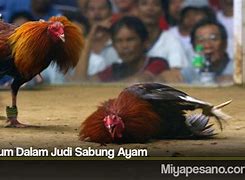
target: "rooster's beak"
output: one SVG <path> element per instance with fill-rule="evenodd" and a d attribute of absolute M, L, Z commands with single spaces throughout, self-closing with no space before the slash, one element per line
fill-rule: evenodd
<path fill-rule="evenodd" d="M 114 131 L 113 133 L 114 129 L 113 127 L 109 125 L 108 130 L 111 135 L 112 139 L 114 139 Z"/>
<path fill-rule="evenodd" d="M 111 126 L 109 124 L 108 129 L 109 133 L 112 134 L 113 132 L 113 130 Z"/>
<path fill-rule="evenodd" d="M 65 42 L 65 38 L 64 34 L 63 34 L 58 37 L 63 41 L 61 42 Z"/>

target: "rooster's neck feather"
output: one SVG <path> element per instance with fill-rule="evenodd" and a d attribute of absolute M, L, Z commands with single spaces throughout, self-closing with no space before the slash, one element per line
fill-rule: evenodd
<path fill-rule="evenodd" d="M 28 22 L 17 28 L 15 32 L 9 37 L 9 43 L 12 49 L 12 55 L 15 60 L 15 64 L 20 73 L 24 75 L 31 72 L 35 75 L 39 73 L 47 67 L 52 60 L 58 67 L 60 71 L 65 72 L 70 68 L 74 67 L 77 63 L 83 46 L 83 40 L 81 31 L 74 25 L 64 17 L 52 17 L 49 21 L 51 22 L 56 21 L 60 21 L 64 26 L 66 42 L 62 44 L 62 42 L 54 43 L 49 36 L 47 32 L 47 29 L 50 23 L 46 21 Z M 54 46 L 58 46 L 60 48 L 58 51 L 54 51 Z"/>

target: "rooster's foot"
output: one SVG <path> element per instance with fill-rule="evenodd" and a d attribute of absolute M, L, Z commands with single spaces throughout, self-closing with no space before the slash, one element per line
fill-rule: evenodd
<path fill-rule="evenodd" d="M 7 125 L 4 127 L 9 128 L 23 128 L 32 127 L 32 126 L 25 124 L 20 123 L 17 119 L 10 119 L 8 120 L 7 121 Z"/>
<path fill-rule="evenodd" d="M 15 128 L 22 128 L 31 127 L 28 125 L 20 123 L 17 119 L 18 114 L 18 110 L 16 106 L 12 106 L 12 107 L 7 106 L 6 108 L 7 120 L 7 125 L 4 127 Z"/>

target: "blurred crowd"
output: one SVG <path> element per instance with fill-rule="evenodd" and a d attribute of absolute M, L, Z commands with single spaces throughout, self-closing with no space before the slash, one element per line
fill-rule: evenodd
<path fill-rule="evenodd" d="M 156 81 L 164 83 L 221 83 L 232 82 L 233 66 L 233 0 L 51 0 L 0 0 L 0 12 L 4 21 L 15 24 L 17 27 L 28 21 L 43 19 L 47 21 L 49 17 L 59 15 L 64 15 L 79 26 L 83 31 L 86 41 L 84 49 L 81 53 L 80 61 L 75 69 L 69 72 L 65 76 L 57 71 L 55 66 L 51 66 L 26 85 L 33 86 L 44 83 L 51 84 L 61 84 L 71 82 L 83 82 L 87 81 L 104 82 L 122 82 Z M 11 82 L 11 77 L 5 76 L 0 81 L 0 86 L 7 87 Z M 196 63 L 201 57 L 203 62 Z M 205 77 L 198 78 L 201 74 L 205 74 Z"/>

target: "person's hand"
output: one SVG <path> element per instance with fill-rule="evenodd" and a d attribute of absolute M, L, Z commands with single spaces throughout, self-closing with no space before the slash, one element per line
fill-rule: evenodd
<path fill-rule="evenodd" d="M 92 48 L 92 51 L 96 53 L 100 53 L 101 51 L 105 46 L 107 42 L 110 37 L 109 29 L 111 25 L 111 18 L 107 18 L 109 19 L 104 20 L 93 25 L 89 33 L 87 38 L 86 43 L 89 44 L 90 48 Z"/>
<path fill-rule="evenodd" d="M 113 18 L 109 17 L 111 18 L 108 18 L 98 23 L 97 24 L 98 27 L 106 29 L 110 29 L 110 28 L 112 24 L 112 20 L 111 19 Z"/>
<path fill-rule="evenodd" d="M 109 30 L 112 24 L 111 22 L 111 18 L 108 18 L 104 20 L 96 23 L 92 25 L 90 32 L 90 34 L 89 32 L 91 38 L 95 38 L 96 39 L 100 38 L 101 34 L 102 36 L 103 34 L 99 32 L 103 32 Z"/>

